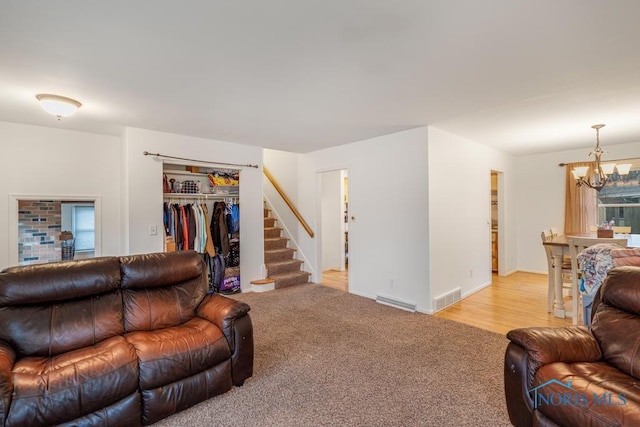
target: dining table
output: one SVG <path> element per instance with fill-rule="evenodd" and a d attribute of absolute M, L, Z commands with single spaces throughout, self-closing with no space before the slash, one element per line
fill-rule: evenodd
<path fill-rule="evenodd" d="M 543 242 L 543 245 L 550 246 L 553 258 L 553 262 L 549 276 L 552 281 L 555 291 L 555 295 L 562 295 L 562 266 L 564 257 L 569 255 L 569 245 L 567 239 L 569 237 L 578 237 L 597 238 L 597 233 L 577 233 L 568 235 L 558 235 L 549 240 Z M 640 247 L 640 234 L 614 234 L 613 238 L 622 238 L 627 239 L 627 247 L 631 248 Z M 565 308 L 563 298 L 556 297 L 554 300 L 554 306 L 553 313 L 555 317 L 566 318 L 569 314 Z"/>

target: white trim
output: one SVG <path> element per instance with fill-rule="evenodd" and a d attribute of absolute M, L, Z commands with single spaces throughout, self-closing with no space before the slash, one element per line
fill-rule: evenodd
<path fill-rule="evenodd" d="M 9 194 L 8 213 L 8 245 L 9 265 L 18 265 L 18 225 L 19 221 L 18 206 L 19 200 L 44 200 L 67 201 L 93 202 L 95 209 L 95 257 L 102 256 L 102 209 L 101 196 L 97 195 L 71 195 L 49 194 Z"/>
<path fill-rule="evenodd" d="M 507 276 L 515 273 L 518 272 L 532 273 L 535 274 L 547 275 L 550 273 L 547 271 L 532 270 L 526 269 L 516 269 L 518 270 L 513 270 L 507 273 Z"/>
<path fill-rule="evenodd" d="M 492 285 L 492 281 L 489 281 L 462 294 L 461 299 L 459 302 L 468 297 Z"/>

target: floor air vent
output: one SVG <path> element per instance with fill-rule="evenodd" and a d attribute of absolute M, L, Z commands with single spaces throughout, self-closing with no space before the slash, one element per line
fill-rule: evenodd
<path fill-rule="evenodd" d="M 434 298 L 434 311 L 438 311 L 452 304 L 461 300 L 461 288 L 457 288 L 449 292 L 440 296 Z"/>
<path fill-rule="evenodd" d="M 390 297 L 381 295 L 376 295 L 376 302 L 385 305 L 401 309 L 406 311 L 415 312 L 417 306 L 415 303 L 399 300 L 395 298 Z"/>

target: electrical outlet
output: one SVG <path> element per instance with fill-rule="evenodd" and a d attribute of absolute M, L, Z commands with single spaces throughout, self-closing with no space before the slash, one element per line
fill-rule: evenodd
<path fill-rule="evenodd" d="M 157 235 L 157 226 L 155 225 L 149 225 L 149 235 Z"/>

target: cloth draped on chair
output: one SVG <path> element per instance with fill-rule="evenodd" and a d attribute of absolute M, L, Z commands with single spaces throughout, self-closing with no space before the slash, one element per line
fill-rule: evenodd
<path fill-rule="evenodd" d="M 582 320 L 584 325 L 590 326 L 592 309 L 595 293 L 604 281 L 608 273 L 614 266 L 614 259 L 612 254 L 616 251 L 626 250 L 617 244 L 607 243 L 600 243 L 586 248 L 577 255 L 577 261 L 582 272 L 579 288 L 581 294 L 582 310 Z"/>
<path fill-rule="evenodd" d="M 577 255 L 577 259 L 579 267 L 582 272 L 582 280 L 580 284 L 580 292 L 589 295 L 593 296 L 606 277 L 609 270 L 614 267 L 614 263 L 612 253 L 617 250 L 626 250 L 617 244 L 605 243 L 600 243 L 587 248 Z"/>

